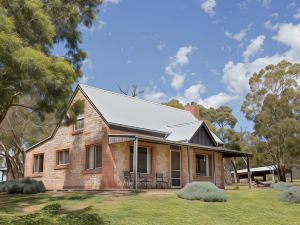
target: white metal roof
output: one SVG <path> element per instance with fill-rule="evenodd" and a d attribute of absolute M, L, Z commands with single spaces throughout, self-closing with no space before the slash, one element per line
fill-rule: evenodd
<path fill-rule="evenodd" d="M 172 126 L 169 126 L 170 131 L 170 135 L 166 138 L 166 140 L 177 141 L 188 141 L 192 138 L 195 133 L 199 128 L 202 125 L 203 121 L 198 121 L 198 120 L 195 122 L 185 124 L 181 124 Z"/>
<path fill-rule="evenodd" d="M 166 140 L 175 141 L 187 141 L 191 139 L 194 134 L 202 124 L 204 122 L 198 120 L 193 114 L 188 111 L 174 108 L 157 103 L 145 100 L 135 97 L 125 96 L 127 95 L 112 92 L 97 88 L 83 84 L 79 84 L 79 85 L 98 110 L 109 124 L 158 132 L 168 135 Z M 213 137 L 217 143 L 223 144 L 223 142 L 211 131 Z"/>
<path fill-rule="evenodd" d="M 158 131 L 166 134 L 170 132 L 168 126 L 179 124 L 195 122 L 198 121 L 194 115 L 187 111 L 144 100 L 134 97 L 132 97 L 100 89 L 86 85 L 80 84 L 80 86 L 109 124 L 124 126 L 135 128 L 140 128 L 151 131 Z"/>
<path fill-rule="evenodd" d="M 268 171 L 272 171 L 276 170 L 276 166 L 272 165 L 274 166 L 268 166 L 260 167 L 250 168 L 250 172 L 257 172 Z M 243 169 L 241 170 L 237 170 L 238 175 L 240 173 L 246 173 L 248 172 L 247 169 Z M 233 174 L 233 171 L 232 172 Z"/>

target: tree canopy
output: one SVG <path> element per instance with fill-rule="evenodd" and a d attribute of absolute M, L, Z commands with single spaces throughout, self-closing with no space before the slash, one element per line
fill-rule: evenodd
<path fill-rule="evenodd" d="M 275 65 L 270 65 L 256 73 L 253 74 L 249 81 L 250 90 L 245 99 L 242 106 L 242 110 L 248 119 L 253 121 L 255 133 L 259 138 L 260 142 L 257 148 L 258 153 L 262 154 L 265 159 L 271 163 L 278 166 L 280 180 L 285 181 L 285 170 L 292 158 L 300 154 L 299 143 L 300 145 L 300 88 L 299 84 L 300 68 L 300 64 L 293 64 L 284 60 Z"/>
<path fill-rule="evenodd" d="M 101 0 L 86 0 L 82 1 L 60 0 L 51 1 L 47 0 L 3 0 L 0 3 L 0 94 L 0 124 L 4 119 L 9 109 L 14 106 L 30 109 L 38 115 L 42 117 L 43 113 L 58 112 L 65 106 L 72 91 L 72 86 L 81 75 L 80 65 L 85 58 L 87 54 L 79 47 L 82 41 L 81 34 L 79 30 L 79 26 L 91 26 L 96 17 L 96 13 Z M 59 43 L 64 43 L 67 50 L 66 55 L 62 56 L 57 56 L 53 54 L 53 47 Z M 26 104 L 22 100 L 30 95 L 31 101 Z"/>

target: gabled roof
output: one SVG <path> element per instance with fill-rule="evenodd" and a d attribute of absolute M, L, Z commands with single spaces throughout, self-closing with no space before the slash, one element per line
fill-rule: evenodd
<path fill-rule="evenodd" d="M 177 141 L 184 141 L 188 142 L 193 136 L 197 131 L 203 123 L 203 121 L 198 121 L 197 119 L 197 121 L 189 123 L 181 124 L 170 126 L 169 127 L 170 131 L 170 135 L 166 138 L 166 140 Z"/>
<path fill-rule="evenodd" d="M 86 85 L 79 84 L 80 87 L 109 124 L 125 127 L 141 129 L 162 133 L 169 134 L 170 131 L 169 126 L 180 124 L 195 122 L 199 122 L 195 116 L 187 111 L 144 100 L 134 97 L 132 97 L 100 89 Z"/>
<path fill-rule="evenodd" d="M 108 91 L 87 85 L 83 84 L 79 84 L 76 89 L 69 103 L 69 107 L 78 89 L 80 89 L 106 123 L 110 126 L 114 126 L 127 128 L 131 128 L 136 130 L 147 131 L 164 135 L 168 141 L 189 141 L 195 133 L 204 122 L 197 119 L 193 114 L 188 111 L 175 108 L 129 96 Z M 39 142 L 27 149 L 27 151 L 37 146 L 54 137 L 55 134 L 59 127 L 62 120 L 61 120 L 50 137 Z M 223 143 L 214 133 L 209 130 L 213 139 L 214 139 L 216 143 L 223 144 Z"/>

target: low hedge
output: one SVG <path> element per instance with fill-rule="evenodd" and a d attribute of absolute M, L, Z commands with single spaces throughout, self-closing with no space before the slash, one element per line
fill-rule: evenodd
<path fill-rule="evenodd" d="M 224 190 L 220 189 L 210 182 L 191 182 L 193 183 L 188 183 L 184 188 L 179 191 L 178 190 L 177 196 L 184 199 L 193 200 L 199 200 L 207 202 L 223 202 L 227 201 L 227 196 Z"/>
<path fill-rule="evenodd" d="M 283 191 L 287 190 L 288 188 L 292 187 L 292 184 L 291 183 L 281 182 L 277 182 L 279 183 L 272 184 L 271 187 L 272 188 L 276 190 Z"/>
<path fill-rule="evenodd" d="M 8 181 L 0 183 L 0 192 L 5 192 L 9 194 L 32 194 L 41 193 L 45 192 L 45 187 L 42 181 L 38 181 L 27 177 L 27 178 Z"/>
<path fill-rule="evenodd" d="M 286 201 L 292 203 L 300 203 L 300 186 L 293 186 L 295 187 L 291 187 L 286 190 L 282 193 L 281 199 L 284 201 Z"/>

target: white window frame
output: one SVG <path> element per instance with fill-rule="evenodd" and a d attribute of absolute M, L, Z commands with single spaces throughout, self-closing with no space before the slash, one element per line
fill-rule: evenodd
<path fill-rule="evenodd" d="M 73 127 L 74 131 L 79 131 L 83 130 L 84 126 L 84 116 L 85 115 L 82 114 L 78 115 L 75 123 Z M 77 129 L 76 130 L 77 123 L 80 121 L 82 121 L 82 127 Z"/>
<path fill-rule="evenodd" d="M 145 173 L 140 172 L 142 174 L 151 174 L 152 172 L 152 157 L 151 159 L 152 153 L 152 149 L 150 147 L 146 147 L 140 146 L 137 148 L 145 148 L 147 151 L 147 172 Z M 133 172 L 133 167 L 131 171 L 130 169 L 130 172 Z M 133 148 L 133 146 L 130 147 Z M 138 172 L 140 171 L 136 171 Z M 138 169 L 138 166 L 137 167 Z"/>
<path fill-rule="evenodd" d="M 35 174 L 42 173 L 44 171 L 44 154 L 36 154 L 34 155 L 33 164 L 33 173 Z M 43 167 L 41 168 L 40 169 L 40 165 L 41 155 L 43 159 Z M 37 169 L 36 167 L 36 163 L 35 159 L 37 158 Z"/>
<path fill-rule="evenodd" d="M 100 144 L 94 144 L 96 145 L 92 145 L 86 146 L 85 158 L 86 162 L 85 169 L 88 170 L 93 170 L 102 168 L 103 164 L 102 166 L 103 160 L 103 152 L 102 145 Z M 96 148 L 98 145 L 101 149 L 101 159 L 100 161 L 101 165 L 100 167 L 96 167 Z M 92 157 L 93 163 L 93 167 L 88 167 L 89 165 L 88 160 L 90 160 L 90 154 L 87 153 L 91 151 L 90 147 L 91 148 L 92 147 L 93 154 L 92 155 L 93 159 Z"/>
<path fill-rule="evenodd" d="M 70 156 L 69 149 L 63 149 L 65 150 L 61 150 L 57 151 L 57 153 L 56 158 L 57 156 L 56 164 L 57 166 L 66 165 L 70 163 Z M 63 163 L 60 163 L 60 153 L 62 153 L 62 154 L 63 160 L 62 158 Z M 68 158 L 67 162 L 65 162 L 66 156 L 67 153 L 68 157 L 66 158 Z"/>

